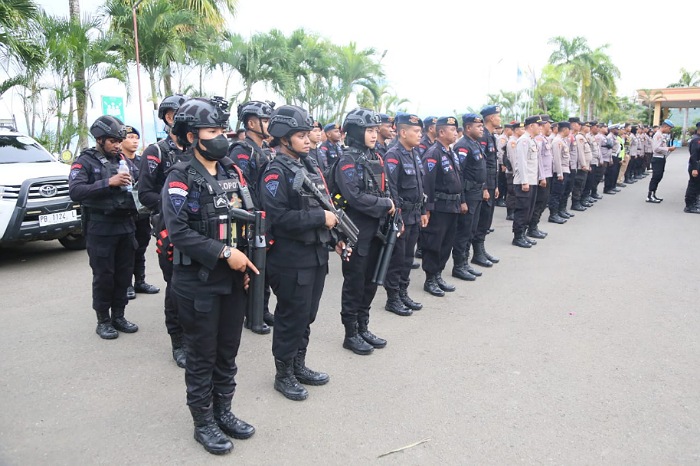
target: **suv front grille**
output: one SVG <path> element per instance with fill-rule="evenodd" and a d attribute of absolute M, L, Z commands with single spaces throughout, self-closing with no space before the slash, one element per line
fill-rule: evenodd
<path fill-rule="evenodd" d="M 18 199 L 21 187 L 22 186 L 16 185 L 9 185 L 0 187 L 0 199 Z"/>
<path fill-rule="evenodd" d="M 63 198 L 67 198 L 69 195 L 69 186 L 67 181 L 48 181 L 46 182 L 38 182 L 31 185 L 29 189 L 28 196 L 28 201 L 37 200 L 57 200 Z"/>

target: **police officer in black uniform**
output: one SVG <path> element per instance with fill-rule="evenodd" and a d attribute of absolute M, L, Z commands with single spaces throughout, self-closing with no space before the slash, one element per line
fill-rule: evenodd
<path fill-rule="evenodd" d="M 169 169 L 176 163 L 189 158 L 179 144 L 177 138 L 171 131 L 176 111 L 187 100 L 186 96 L 176 94 L 165 98 L 159 105 L 158 117 L 164 122 L 168 137 L 151 145 L 144 150 L 141 159 L 139 174 L 138 196 L 141 203 L 151 211 L 151 221 L 154 234 L 158 240 L 162 241 L 165 228 L 161 213 L 161 192 Z M 165 325 L 171 340 L 173 359 L 179 367 L 184 368 L 186 363 L 186 353 L 182 337 L 183 331 L 179 321 L 176 301 L 172 295 L 171 282 L 173 270 L 171 259 L 165 254 L 158 254 L 158 261 L 166 284 L 164 302 Z M 168 245 L 159 245 L 158 250 L 162 251 Z"/>
<path fill-rule="evenodd" d="M 409 278 L 413 262 L 414 252 L 421 226 L 426 226 L 428 222 L 423 195 L 423 167 L 416 148 L 420 142 L 423 122 L 418 116 L 410 114 L 401 114 L 396 120 L 398 143 L 388 150 L 385 156 L 386 175 L 392 198 L 396 200 L 396 206 L 401 209 L 404 232 L 398 236 L 385 280 L 385 288 L 387 295 L 386 310 L 401 316 L 410 316 L 412 311 L 422 309 L 423 305 L 412 300 L 408 294 Z"/>
<path fill-rule="evenodd" d="M 476 229 L 472 243 L 474 252 L 471 262 L 484 267 L 490 267 L 494 264 L 500 262 L 499 258 L 488 253 L 485 247 L 486 236 L 491 230 L 495 206 L 495 200 L 500 193 L 497 186 L 499 169 L 496 142 L 496 136 L 492 133 L 501 123 L 500 108 L 494 105 L 490 105 L 483 108 L 480 113 L 484 122 L 484 128 L 483 135 L 479 140 L 484 152 L 486 164 L 486 189 L 483 193 L 482 205 L 478 216 Z M 476 277 L 482 274 L 469 266 L 472 274 L 476 271 Z"/>
<path fill-rule="evenodd" d="M 238 166 L 242 171 L 256 203 L 261 203 L 259 185 L 260 177 L 273 157 L 273 152 L 267 142 L 269 135 L 268 131 L 269 119 L 274 107 L 273 102 L 250 101 L 238 106 L 238 119 L 244 126 L 246 133 L 245 139 L 241 141 L 234 141 L 229 150 L 229 156 Z M 269 326 L 274 325 L 274 316 L 269 310 L 270 287 L 266 282 L 264 303 L 263 324 L 259 330 L 254 330 L 248 321 L 246 327 L 257 333 L 264 334 L 270 333 Z"/>
<path fill-rule="evenodd" d="M 483 199 L 487 190 L 487 171 L 486 158 L 483 147 L 480 141 L 484 134 L 483 121 L 480 115 L 473 113 L 468 113 L 463 115 L 464 136 L 455 143 L 454 150 L 459 161 L 459 167 L 463 188 L 463 198 L 467 204 L 467 212 L 459 215 L 452 256 L 454 263 L 452 276 L 463 280 L 474 281 L 476 277 L 467 266 L 469 249 L 476 232 Z"/>
<path fill-rule="evenodd" d="M 387 115 L 389 114 L 379 113 L 381 123 L 378 130 L 378 137 L 375 149 L 378 154 L 383 158 L 385 158 L 386 153 L 389 148 L 389 144 L 392 140 L 392 129 L 394 126 L 394 117 Z"/>
<path fill-rule="evenodd" d="M 151 234 L 152 230 L 150 220 L 150 214 L 147 212 L 138 212 L 135 223 L 136 227 L 135 236 L 138 246 L 135 253 L 134 271 L 133 274 L 135 281 L 127 288 L 127 299 L 134 299 L 137 293 L 155 294 L 159 292 L 159 288 L 153 285 L 149 284 L 145 281 L 145 254 L 151 238 Z M 126 137 L 121 146 L 121 151 L 134 165 L 131 175 L 135 183 L 138 182 L 139 176 L 141 156 L 137 151 L 140 139 L 140 134 L 136 128 L 126 125 Z"/>
<path fill-rule="evenodd" d="M 328 374 L 311 370 L 305 364 L 311 324 L 315 321 L 328 269 L 329 245 L 334 244 L 329 230 L 336 225 L 337 219 L 334 213 L 324 210 L 310 188 L 302 184 L 295 187 L 295 180 L 304 175 L 331 201 L 323 176 L 315 161 L 308 157 L 309 143 L 308 135 L 314 122 L 305 109 L 295 106 L 285 105 L 274 111 L 271 117 L 269 131 L 274 138 L 273 145 L 279 151 L 268 167 L 261 181 L 261 196 L 274 242 L 267 256 L 267 271 L 270 283 L 277 298 L 272 350 L 275 360 L 276 372 L 274 388 L 291 400 L 305 400 L 309 392 L 300 384 L 323 385 L 329 381 Z"/>
<path fill-rule="evenodd" d="M 442 280 L 441 274 L 449 258 L 454 242 L 459 214 L 467 214 L 467 205 L 464 195 L 458 160 L 450 146 L 457 141 L 457 120 L 453 117 L 441 117 L 437 119 L 437 141 L 425 153 L 422 158 L 425 173 L 424 180 L 424 189 L 426 197 L 426 210 L 428 217 L 428 225 L 420 231 L 420 239 L 423 250 L 422 268 L 426 274 L 424 290 L 435 296 L 442 297 L 448 292 L 455 291 L 455 287 Z"/>
<path fill-rule="evenodd" d="M 684 213 L 700 213 L 700 134 L 697 133 L 700 131 L 700 121 L 696 125 L 696 131 L 688 143 L 689 157 L 688 167 L 689 179 L 685 195 L 685 204 Z"/>
<path fill-rule="evenodd" d="M 387 341 L 373 334 L 368 328 L 371 303 L 376 293 L 377 285 L 371 281 L 381 247 L 381 241 L 377 234 L 389 215 L 393 214 L 395 209 L 394 202 L 390 199 L 384 171 L 383 160 L 374 150 L 380 118 L 378 114 L 368 109 L 358 108 L 349 112 L 344 121 L 343 128 L 347 135 L 348 148 L 339 159 L 334 175 L 339 193 L 347 204 L 346 213 L 359 229 L 358 242 L 350 259 L 341 265 L 344 278 L 341 302 L 341 319 L 346 331 L 343 347 L 361 355 L 371 354 L 374 348 L 386 347 Z"/>
<path fill-rule="evenodd" d="M 342 149 L 340 145 L 340 141 L 341 135 L 339 126 L 335 123 L 330 123 L 325 125 L 323 129 L 327 139 L 323 142 L 319 148 L 319 161 L 321 162 L 319 165 L 324 174 L 327 175 L 334 162 L 342 155 Z"/>
<path fill-rule="evenodd" d="M 126 295 L 133 271 L 136 242 L 134 235 L 136 209 L 132 195 L 128 188 L 133 182 L 129 173 L 118 173 L 119 162 L 123 160 L 132 172 L 135 166 L 120 152 L 121 143 L 126 135 L 125 125 L 114 116 L 101 116 L 91 125 L 90 132 L 97 142 L 95 147 L 83 150 L 71 169 L 69 180 L 69 192 L 72 200 L 81 203 L 82 215 L 90 266 L 93 273 L 92 291 L 93 305 L 98 321 L 96 332 L 102 339 L 114 339 L 119 336 L 118 332 L 131 333 L 138 331 L 138 326 L 126 320 L 124 314 L 128 300 Z"/>
<path fill-rule="evenodd" d="M 233 165 L 221 163 L 226 157 L 229 145 L 223 130 L 228 127 L 228 103 L 220 98 L 195 98 L 184 103 L 177 112 L 173 130 L 182 145 L 191 145 L 194 155 L 189 161 L 177 163 L 169 173 L 162 194 L 162 214 L 174 248 L 172 286 L 178 305 L 179 319 L 185 334 L 187 357 L 185 376 L 187 400 L 194 422 L 194 438 L 210 453 L 223 455 L 234 447 L 224 433 L 236 439 L 246 439 L 254 434 L 255 428 L 231 414 L 231 401 L 236 387 L 235 378 L 237 371 L 235 360 L 239 347 L 246 306 L 247 268 L 257 274 L 257 269 L 243 253 L 234 247 L 237 228 L 229 213 L 229 206 L 244 206 L 243 180 Z"/>
<path fill-rule="evenodd" d="M 419 156 L 423 157 L 426 151 L 435 143 L 436 137 L 436 129 L 437 117 L 431 116 L 427 116 L 423 121 L 424 129 L 422 138 L 418 147 Z"/>
<path fill-rule="evenodd" d="M 322 126 L 320 122 L 314 119 L 310 133 L 309 131 L 310 148 L 307 156 L 316 162 L 316 164 L 320 166 L 321 160 L 320 162 L 319 147 L 322 140 L 323 130 Z"/>

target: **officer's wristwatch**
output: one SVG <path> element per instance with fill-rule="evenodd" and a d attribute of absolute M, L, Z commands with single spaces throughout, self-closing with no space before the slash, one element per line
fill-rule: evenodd
<path fill-rule="evenodd" d="M 226 260 L 231 257 L 231 250 L 227 245 L 224 249 L 222 254 L 223 258 L 224 259 Z"/>

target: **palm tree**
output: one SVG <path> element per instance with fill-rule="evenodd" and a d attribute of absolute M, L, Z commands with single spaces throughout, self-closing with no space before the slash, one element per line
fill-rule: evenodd
<path fill-rule="evenodd" d="M 643 104 L 646 104 L 647 108 L 647 114 L 648 116 L 647 121 L 650 126 L 653 122 L 653 113 L 655 102 L 659 101 L 664 99 L 662 91 L 655 91 L 651 89 L 640 89 L 639 92 L 639 96 L 641 99 Z"/>
<path fill-rule="evenodd" d="M 667 86 L 667 87 L 671 88 L 684 87 L 696 87 L 700 86 L 700 71 L 690 72 L 684 68 L 681 68 L 680 71 L 681 75 L 678 81 Z M 682 135 L 681 139 L 684 139 L 688 128 L 689 108 L 684 108 L 684 114 L 682 130 Z"/>
<path fill-rule="evenodd" d="M 345 114 L 349 99 L 356 86 L 360 86 L 368 88 L 376 83 L 377 78 L 383 77 L 383 73 L 380 65 L 372 59 L 375 54 L 375 49 L 371 48 L 361 50 L 357 50 L 357 45 L 354 41 L 345 46 L 335 47 L 337 54 L 337 67 L 335 74 L 338 81 L 338 89 L 343 98 L 336 114 L 334 118 L 338 119 Z"/>
<path fill-rule="evenodd" d="M 0 65 L 8 78 L 0 82 L 0 96 L 10 88 L 28 82 L 28 75 L 42 66 L 43 62 L 43 56 L 42 52 L 33 39 L 37 33 L 34 22 L 38 16 L 38 8 L 32 0 L 0 0 Z"/>

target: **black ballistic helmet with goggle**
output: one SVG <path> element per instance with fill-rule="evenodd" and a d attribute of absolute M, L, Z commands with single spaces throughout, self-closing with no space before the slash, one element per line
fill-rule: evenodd
<path fill-rule="evenodd" d="M 313 126 L 313 119 L 306 110 L 298 106 L 290 105 L 283 105 L 271 113 L 269 123 L 268 132 L 272 137 L 279 138 L 286 137 L 294 133 L 302 131 L 310 131 Z"/>
<path fill-rule="evenodd" d="M 165 120 L 165 115 L 169 110 L 173 110 L 177 113 L 178 109 L 189 99 L 188 97 L 180 94 L 176 94 L 167 97 L 161 101 L 158 110 L 158 118 L 162 120 L 167 124 Z"/>
<path fill-rule="evenodd" d="M 364 108 L 356 108 L 348 113 L 342 125 L 342 129 L 346 134 L 346 141 L 349 146 L 353 146 L 361 148 L 365 148 L 365 131 L 367 128 L 378 127 L 381 123 L 381 116 L 372 110 Z"/>
<path fill-rule="evenodd" d="M 187 133 L 192 132 L 197 133 L 196 130 L 200 128 L 222 128 L 227 129 L 230 115 L 228 111 L 228 102 L 221 97 L 215 97 L 211 98 L 195 98 L 187 100 L 178 110 L 174 118 L 174 123 L 172 132 L 177 136 L 180 142 L 189 145 L 187 142 Z"/>
<path fill-rule="evenodd" d="M 267 118 L 269 119 L 272 114 L 275 104 L 274 102 L 250 101 L 238 106 L 237 111 L 237 116 L 239 121 L 245 123 L 246 119 L 251 116 L 255 116 L 259 118 Z"/>
<path fill-rule="evenodd" d="M 123 122 L 114 116 L 104 115 L 97 118 L 90 128 L 91 135 L 96 139 L 104 137 L 124 140 L 126 137 L 126 128 Z"/>

